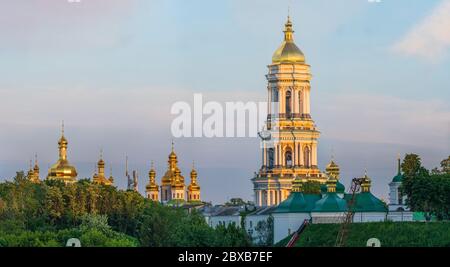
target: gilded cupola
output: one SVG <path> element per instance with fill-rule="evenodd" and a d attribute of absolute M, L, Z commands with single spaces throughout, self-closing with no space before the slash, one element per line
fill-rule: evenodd
<path fill-rule="evenodd" d="M 274 52 L 272 59 L 272 63 L 276 64 L 279 63 L 305 63 L 305 57 L 302 51 L 298 48 L 294 42 L 293 32 L 293 26 L 289 16 L 285 24 L 284 35 L 284 40 L 280 47 Z"/>
<path fill-rule="evenodd" d="M 366 171 L 361 184 L 361 190 L 363 193 L 366 192 L 370 192 L 371 184 L 371 178 L 367 175 L 367 171 Z"/>
<path fill-rule="evenodd" d="M 58 180 L 62 181 L 67 184 L 68 183 L 72 183 L 76 182 L 77 174 L 76 168 L 70 164 L 67 158 L 67 152 L 68 142 L 64 135 L 64 124 L 62 124 L 62 133 L 60 138 L 58 142 L 59 152 L 59 158 L 57 162 L 50 168 L 48 172 L 47 179 L 54 180 Z"/>
<path fill-rule="evenodd" d="M 149 176 L 149 182 L 146 186 L 146 192 L 147 198 L 153 201 L 158 201 L 159 197 L 159 187 L 157 183 L 156 182 L 156 172 L 154 168 L 154 164 L 152 160 L 151 164 L 151 168 L 148 174 Z"/>
<path fill-rule="evenodd" d="M 194 162 L 192 168 L 190 175 L 191 180 L 189 185 L 188 188 L 188 201 L 191 202 L 201 202 L 200 193 L 200 186 L 198 185 L 197 178 L 198 175 L 196 170 L 195 169 Z"/>
<path fill-rule="evenodd" d="M 112 185 L 114 180 L 112 176 L 112 172 L 110 178 L 108 179 L 105 174 L 105 162 L 103 159 L 103 151 L 101 150 L 100 154 L 100 158 L 97 164 L 97 172 L 93 177 L 93 182 L 97 184 L 108 185 Z"/>
<path fill-rule="evenodd" d="M 172 143 L 171 152 L 168 157 L 168 168 L 161 180 L 163 186 L 166 185 L 181 185 L 182 182 L 184 186 L 184 178 L 181 174 L 181 172 L 177 165 L 178 161 L 177 156 L 174 150 L 174 145 L 172 141 Z"/>
<path fill-rule="evenodd" d="M 156 172 L 154 168 L 154 164 L 152 160 L 151 167 L 151 168 L 148 175 L 149 175 L 149 184 L 146 185 L 146 190 L 149 191 L 158 191 L 158 186 L 156 182 Z"/>
<path fill-rule="evenodd" d="M 334 158 L 333 156 L 331 160 L 328 165 L 327 163 L 326 169 L 326 173 L 330 178 L 330 176 L 334 176 L 335 178 L 339 180 L 340 176 L 340 170 L 339 166 L 335 163 Z"/>

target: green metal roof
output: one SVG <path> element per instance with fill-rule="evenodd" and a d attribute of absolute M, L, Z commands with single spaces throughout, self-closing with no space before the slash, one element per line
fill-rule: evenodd
<path fill-rule="evenodd" d="M 399 173 L 394 177 L 393 178 L 392 182 L 402 182 L 403 178 L 403 175 L 400 173 Z"/>
<path fill-rule="evenodd" d="M 312 212 L 343 212 L 347 211 L 347 202 L 343 199 L 338 196 L 337 193 L 327 193 L 327 195 L 322 198 L 315 203 L 315 207 L 313 208 Z"/>
<path fill-rule="evenodd" d="M 336 185 L 336 193 L 344 193 L 345 191 L 345 186 L 341 183 L 338 181 Z"/>
<path fill-rule="evenodd" d="M 386 212 L 389 210 L 388 209 L 382 201 L 376 197 L 370 192 L 362 192 L 364 193 L 359 193 L 355 195 L 355 201 L 353 210 L 356 212 Z M 347 193 L 344 197 L 344 198 L 348 203 L 350 201 L 351 195 Z"/>
<path fill-rule="evenodd" d="M 307 213 L 311 211 L 314 207 L 316 201 L 320 200 L 320 195 L 314 194 L 304 194 L 300 192 L 292 192 L 287 199 L 280 203 L 277 207 L 272 213 Z"/>

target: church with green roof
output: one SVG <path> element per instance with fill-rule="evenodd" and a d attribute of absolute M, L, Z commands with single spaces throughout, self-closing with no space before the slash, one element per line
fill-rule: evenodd
<path fill-rule="evenodd" d="M 294 179 L 292 186 L 292 191 L 288 198 L 282 202 L 271 212 L 274 219 L 274 241 L 276 242 L 295 232 L 306 219 L 314 224 L 341 223 L 345 217 L 346 212 L 349 211 L 350 202 L 352 195 L 345 193 L 345 186 L 339 182 L 339 166 L 332 160 L 326 167 L 327 182 L 320 188 L 320 194 L 311 194 L 303 192 L 303 185 L 306 181 L 299 178 Z M 362 178 L 361 191 L 355 194 L 353 205 L 350 207 L 354 213 L 353 220 L 354 223 L 363 222 L 377 222 L 387 220 L 388 212 L 388 206 L 382 201 L 371 193 L 371 178 L 366 174 Z"/>

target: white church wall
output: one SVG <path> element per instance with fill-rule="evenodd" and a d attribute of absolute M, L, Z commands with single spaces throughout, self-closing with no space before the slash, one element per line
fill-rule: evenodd
<path fill-rule="evenodd" d="M 241 227 L 241 221 L 242 217 L 238 215 L 230 215 L 228 216 L 211 216 L 209 219 L 209 226 L 215 228 L 220 224 L 227 226 L 233 224 L 238 227 Z"/>
<path fill-rule="evenodd" d="M 413 212 L 407 211 L 390 211 L 387 216 L 387 220 L 395 222 L 409 222 L 413 221 Z"/>
<path fill-rule="evenodd" d="M 272 214 L 274 218 L 274 244 L 280 241 L 288 236 L 298 230 L 298 229 L 303 223 L 305 219 L 311 219 L 309 213 L 276 213 Z"/>
<path fill-rule="evenodd" d="M 384 212 L 356 212 L 354 215 L 353 219 L 353 223 L 357 223 L 374 222 L 382 222 L 386 220 L 386 215 L 388 215 Z"/>
<path fill-rule="evenodd" d="M 311 215 L 313 224 L 322 224 L 339 223 L 343 222 L 345 213 L 343 212 L 312 212 Z"/>

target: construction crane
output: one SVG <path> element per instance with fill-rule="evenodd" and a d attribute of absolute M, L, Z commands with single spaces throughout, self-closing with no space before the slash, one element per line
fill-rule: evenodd
<path fill-rule="evenodd" d="M 348 208 L 343 217 L 343 220 L 340 227 L 337 237 L 335 245 L 335 247 L 344 247 L 348 235 L 349 229 L 350 224 L 353 222 L 354 212 L 353 206 L 354 206 L 355 201 L 356 193 L 360 191 L 364 178 L 353 178 L 352 181 L 350 191 L 351 197 L 348 203 L 347 204 Z"/>

